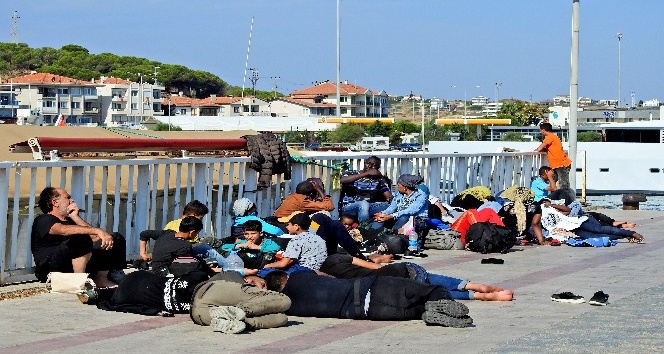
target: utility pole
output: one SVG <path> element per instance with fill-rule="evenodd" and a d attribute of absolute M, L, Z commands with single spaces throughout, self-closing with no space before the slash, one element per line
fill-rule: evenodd
<path fill-rule="evenodd" d="M 276 93 L 278 86 L 278 80 L 280 80 L 280 77 L 278 76 L 272 76 L 274 77 L 269 77 L 274 81 L 273 90 L 273 98 L 276 99 Z"/>
<path fill-rule="evenodd" d="M 160 67 L 158 66 L 154 66 L 154 70 L 153 75 L 154 84 L 155 86 L 158 85 L 157 75 L 158 73 L 158 69 L 160 69 Z"/>
<path fill-rule="evenodd" d="M 20 18 L 17 11 L 14 11 L 12 17 L 12 22 L 10 38 L 10 42 L 16 44 L 20 43 L 19 42 L 19 38 L 18 33 L 19 32 L 18 25 L 18 19 L 21 19 Z"/>
<path fill-rule="evenodd" d="M 500 89 L 502 85 L 502 83 L 496 82 L 495 84 L 496 92 L 496 96 L 495 100 L 496 104 L 496 109 L 497 109 L 499 98 Z"/>
<path fill-rule="evenodd" d="M 620 108 L 621 106 L 621 39 L 623 38 L 623 34 L 619 32 L 618 32 L 616 36 L 618 40 L 618 96 L 617 107 Z"/>
<path fill-rule="evenodd" d="M 251 79 L 253 95 L 254 97 L 256 94 L 256 84 L 259 78 L 258 74 L 258 70 L 255 68 L 250 68 L 249 70 L 252 72 Z"/>

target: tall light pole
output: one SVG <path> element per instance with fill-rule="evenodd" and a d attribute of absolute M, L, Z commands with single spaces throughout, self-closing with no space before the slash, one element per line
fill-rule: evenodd
<path fill-rule="evenodd" d="M 168 130 L 171 131 L 171 100 L 169 95 L 168 102 Z"/>
<path fill-rule="evenodd" d="M 623 34 L 619 32 L 618 32 L 616 36 L 618 40 L 618 96 L 617 107 L 620 108 L 621 106 L 621 39 L 623 38 Z"/>
<path fill-rule="evenodd" d="M 422 147 L 422 151 L 424 151 L 424 147 L 425 141 L 424 139 L 425 135 L 425 129 L 424 125 L 425 121 L 424 102 L 423 98 L 424 97 L 420 96 L 421 110 L 421 131 Z"/>
<path fill-rule="evenodd" d="M 340 56 L 340 0 L 337 0 L 336 5 L 336 86 L 336 116 L 340 118 Z"/>
<path fill-rule="evenodd" d="M 155 86 L 158 85 L 157 75 L 158 73 L 158 69 L 160 69 L 160 67 L 158 66 L 154 66 L 154 70 L 153 74 L 154 84 Z"/>

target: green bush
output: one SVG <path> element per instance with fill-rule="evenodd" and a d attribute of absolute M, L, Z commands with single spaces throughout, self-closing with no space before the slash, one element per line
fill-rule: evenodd
<path fill-rule="evenodd" d="M 165 123 L 158 123 L 154 128 L 153 130 L 156 131 L 182 131 L 182 128 L 178 126 L 172 125 L 170 125 L 170 130 L 169 128 L 169 124 Z"/>

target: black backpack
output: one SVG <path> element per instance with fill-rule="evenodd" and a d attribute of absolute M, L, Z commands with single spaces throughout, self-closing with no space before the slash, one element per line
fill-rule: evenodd
<path fill-rule="evenodd" d="M 469 250 L 485 254 L 488 253 L 507 253 L 509 249 L 515 245 L 516 241 L 515 233 L 510 229 L 487 222 L 478 222 L 470 226 L 466 234 L 466 246 Z"/>

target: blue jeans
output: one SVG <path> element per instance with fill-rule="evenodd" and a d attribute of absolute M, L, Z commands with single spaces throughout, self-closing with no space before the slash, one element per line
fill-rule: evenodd
<path fill-rule="evenodd" d="M 200 243 L 192 246 L 192 250 L 195 256 L 197 256 L 203 259 L 214 259 L 220 267 L 222 267 L 225 259 L 220 253 L 210 246 L 206 244 Z"/>
<path fill-rule="evenodd" d="M 393 226 L 389 229 L 393 232 L 395 232 L 407 223 L 411 215 L 401 215 L 403 216 L 398 217 L 395 222 Z M 378 229 L 384 226 L 385 222 L 373 221 L 370 226 L 373 229 Z"/>
<path fill-rule="evenodd" d="M 296 263 L 285 269 L 273 268 L 264 268 L 259 270 L 257 276 L 262 277 L 260 278 L 265 278 L 265 276 L 274 271 L 280 270 L 285 272 L 290 275 L 292 273 L 298 271 L 313 271 L 313 270 L 298 263 Z"/>
<path fill-rule="evenodd" d="M 470 300 L 474 299 L 473 292 L 464 289 L 468 281 L 460 279 L 437 274 L 429 273 L 422 267 L 417 264 L 409 262 L 405 262 L 411 275 L 411 279 L 421 282 L 428 283 L 428 284 L 441 286 L 449 291 L 453 299 L 460 300 Z"/>
<path fill-rule="evenodd" d="M 343 212 L 348 214 L 357 215 L 358 222 L 362 222 L 368 220 L 372 217 L 377 213 L 386 209 L 389 207 L 389 204 L 385 202 L 377 202 L 371 203 L 365 200 L 363 201 L 357 201 L 349 203 L 343 206 Z"/>
<path fill-rule="evenodd" d="M 598 220 L 591 216 L 588 216 L 588 220 L 587 220 L 580 225 L 579 228 L 574 231 L 577 235 L 583 239 L 598 237 L 609 237 L 610 240 L 616 240 L 622 238 L 631 238 L 634 232 L 623 229 L 611 226 L 605 226 L 601 224 Z"/>

